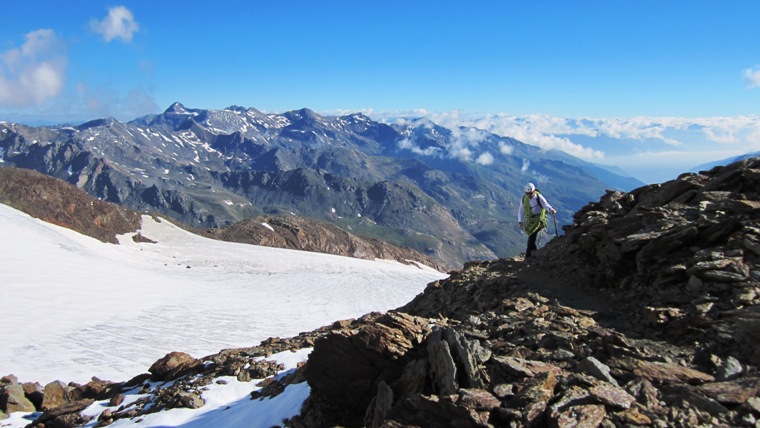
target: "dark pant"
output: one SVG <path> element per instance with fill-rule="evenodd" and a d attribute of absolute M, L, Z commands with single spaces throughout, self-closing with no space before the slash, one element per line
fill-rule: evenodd
<path fill-rule="evenodd" d="M 537 249 L 536 241 L 538 233 L 539 233 L 540 229 L 529 235 L 528 239 L 527 248 L 525 254 L 525 258 L 531 257 L 531 253 Z"/>

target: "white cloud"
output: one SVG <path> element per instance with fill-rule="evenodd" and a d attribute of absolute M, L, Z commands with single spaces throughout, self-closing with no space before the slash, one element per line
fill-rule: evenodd
<path fill-rule="evenodd" d="M 131 42 L 135 32 L 139 31 L 139 26 L 135 21 L 132 12 L 123 6 L 117 6 L 109 9 L 108 16 L 101 21 L 93 20 L 90 23 L 91 29 L 95 32 L 103 36 L 104 41 L 109 42 L 117 38 L 127 43 Z"/>
<path fill-rule="evenodd" d="M 64 87 L 66 60 L 61 44 L 52 30 L 48 29 L 40 29 L 26 35 L 24 44 L 19 48 L 10 50 L 0 54 L 0 105 L 14 107 L 27 107 L 31 105 L 41 105 L 49 99 L 58 96 Z"/>
<path fill-rule="evenodd" d="M 471 147 L 476 147 L 487 137 L 487 133 L 482 130 L 474 128 L 461 128 L 454 126 L 450 128 L 452 134 L 451 145 L 448 150 L 452 157 L 465 161 L 471 161 L 473 154 Z"/>
<path fill-rule="evenodd" d="M 501 114 L 492 114 L 475 117 L 470 117 L 459 111 L 433 114 L 426 116 L 432 121 L 448 128 L 455 128 L 459 126 L 470 127 L 485 131 L 502 136 L 514 138 L 522 142 L 540 147 L 546 150 L 556 149 L 564 151 L 576 157 L 587 159 L 602 159 L 605 153 L 574 143 L 566 137 L 559 137 L 554 134 L 577 134 L 595 136 L 598 131 L 584 126 L 578 126 L 567 119 L 551 117 L 543 115 L 512 116 Z M 486 137 L 481 135 L 481 139 Z"/>
<path fill-rule="evenodd" d="M 682 129 L 687 125 L 682 118 L 661 118 L 655 119 L 643 117 L 635 117 L 628 119 L 594 119 L 590 120 L 598 129 L 598 133 L 619 139 L 630 139 L 642 141 L 648 139 L 656 139 L 670 145 L 677 146 L 681 144 L 678 140 L 664 136 L 664 131 L 669 128 Z"/>
<path fill-rule="evenodd" d="M 753 67 L 755 68 L 747 69 L 743 70 L 745 85 L 748 88 L 756 88 L 760 87 L 760 66 Z"/>
<path fill-rule="evenodd" d="M 477 163 L 481 165 L 489 165 L 493 163 L 494 161 L 494 157 L 489 152 L 485 152 L 483 153 L 477 157 L 476 162 Z"/>
<path fill-rule="evenodd" d="M 412 141 L 406 138 L 400 141 L 399 141 L 397 145 L 400 149 L 409 150 L 417 154 L 425 156 L 431 156 L 435 155 L 441 151 L 436 147 L 429 147 L 423 150 L 418 146 L 415 145 Z"/>
<path fill-rule="evenodd" d="M 469 148 L 461 146 L 455 146 L 450 148 L 449 147 L 449 152 L 452 157 L 466 162 L 471 160 L 473 153 Z"/>
<path fill-rule="evenodd" d="M 514 146 L 506 144 L 506 143 L 502 141 L 500 142 L 499 143 L 499 150 L 501 154 L 507 155 L 511 155 L 514 151 Z"/>

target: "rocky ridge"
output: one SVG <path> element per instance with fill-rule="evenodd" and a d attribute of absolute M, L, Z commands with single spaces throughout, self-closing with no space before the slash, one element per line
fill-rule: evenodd
<path fill-rule="evenodd" d="M 117 243 L 116 235 L 136 231 L 141 226 L 140 214 L 126 208 L 94 198 L 64 181 L 30 170 L 10 167 L 0 167 L 0 202 L 47 222 L 71 229 L 104 242 Z"/>
<path fill-rule="evenodd" d="M 367 237 L 361 237 L 330 224 L 303 217 L 292 216 L 288 217 L 259 216 L 254 218 L 240 221 L 232 225 L 216 229 L 205 229 L 197 231 L 199 235 L 226 241 L 280 248 L 286 248 L 367 259 L 395 260 L 405 264 L 418 263 L 443 271 L 443 267 L 430 257 L 417 251 L 408 248 L 393 246 L 381 240 Z"/>
<path fill-rule="evenodd" d="M 224 351 L 201 359 L 171 354 L 151 366 L 150 373 L 123 384 L 109 384 L 104 397 L 118 401 L 118 395 L 141 384 L 146 402 L 131 413 L 115 404 L 100 416 L 100 427 L 119 417 L 139 418 L 140 414 L 174 406 L 197 407 L 198 379 L 210 379 L 222 372 L 245 377 L 265 376 L 272 366 L 250 358 L 284 349 L 313 348 L 307 363 L 286 376 L 269 377 L 251 399 L 280 392 L 288 382 L 308 382 L 311 392 L 298 416 L 284 422 L 284 426 L 456 427 L 572 427 L 653 426 L 657 427 L 760 426 L 760 375 L 757 370 L 760 323 L 760 197 L 760 157 L 697 174 L 687 174 L 661 185 L 641 187 L 629 193 L 611 192 L 577 212 L 565 235 L 551 241 L 527 262 L 519 258 L 470 262 L 446 279 L 432 283 L 409 304 L 384 314 L 375 313 L 286 339 L 272 338 L 256 347 Z M 83 423 L 79 405 L 68 403 L 45 411 L 32 426 L 74 426 Z M 6 377 L 3 397 L 20 389 Z M 85 386 L 70 386 L 81 394 Z"/>

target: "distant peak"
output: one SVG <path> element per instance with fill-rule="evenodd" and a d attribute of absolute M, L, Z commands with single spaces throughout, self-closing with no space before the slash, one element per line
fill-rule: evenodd
<path fill-rule="evenodd" d="M 313 110 L 306 108 L 303 108 L 301 109 L 296 112 L 304 117 L 311 117 L 318 116 Z"/>
<path fill-rule="evenodd" d="M 184 105 L 179 102 L 175 102 L 164 112 L 167 113 L 187 113 L 187 110 Z"/>
<path fill-rule="evenodd" d="M 243 114 L 247 114 L 255 116 L 260 116 L 264 114 L 260 111 L 252 107 L 248 107 L 248 108 L 241 106 L 236 105 L 232 105 L 228 107 L 223 110 L 230 111 L 231 111 Z"/>
<path fill-rule="evenodd" d="M 359 121 L 372 121 L 370 120 L 372 119 L 363 113 L 359 112 L 348 115 L 349 118 Z"/>
<path fill-rule="evenodd" d="M 285 114 L 289 117 L 293 118 L 305 120 L 313 120 L 321 118 L 316 112 L 307 108 L 301 108 L 303 109 L 291 111 Z"/>

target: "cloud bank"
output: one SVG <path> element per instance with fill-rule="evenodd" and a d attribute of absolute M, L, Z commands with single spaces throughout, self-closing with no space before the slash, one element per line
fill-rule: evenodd
<path fill-rule="evenodd" d="M 760 151 L 760 115 L 694 118 L 675 117 L 593 118 L 561 118 L 544 115 L 529 115 L 515 116 L 504 114 L 473 115 L 458 111 L 430 113 L 415 117 L 412 111 L 402 119 L 391 114 L 371 114 L 379 121 L 410 124 L 433 123 L 451 129 L 453 139 L 447 156 L 484 165 L 492 165 L 497 159 L 479 145 L 492 134 L 511 138 L 548 150 L 560 150 L 578 158 L 596 163 L 616 166 L 645 182 L 654 183 L 674 178 L 681 173 L 702 164 Z M 442 154 L 438 151 L 422 150 L 405 140 L 406 148 L 423 155 Z M 508 142 L 500 141 L 498 147 L 499 154 L 511 155 L 514 149 Z M 529 169 L 529 162 L 522 166 Z"/>

